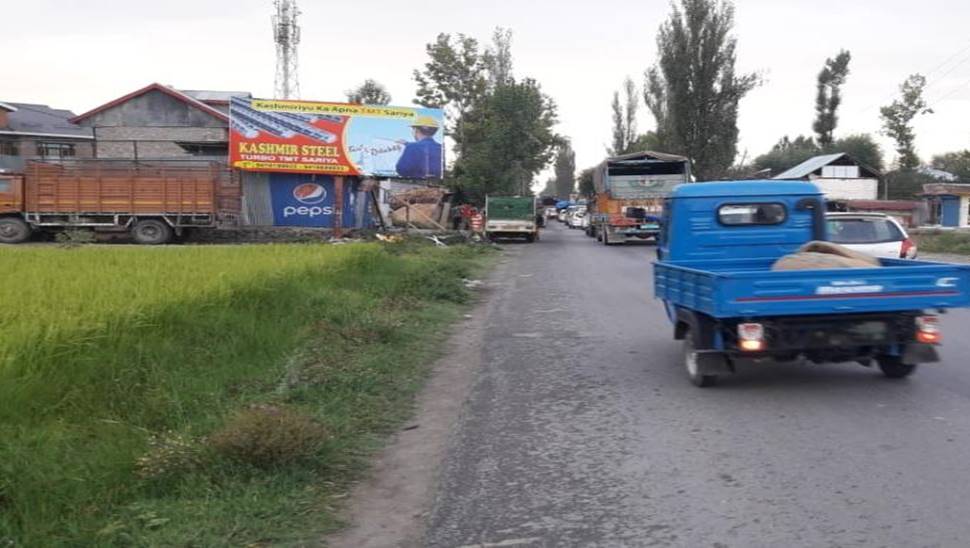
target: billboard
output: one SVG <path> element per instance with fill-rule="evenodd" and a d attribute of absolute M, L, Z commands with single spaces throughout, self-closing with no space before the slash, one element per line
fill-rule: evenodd
<path fill-rule="evenodd" d="M 423 179 L 441 179 L 444 165 L 443 143 L 444 123 L 443 111 L 439 109 L 366 105 L 290 100 L 273 100 L 233 97 L 230 104 L 230 163 L 235 168 L 252 171 Z"/>
<path fill-rule="evenodd" d="M 318 177 L 282 173 L 270 175 L 269 180 L 270 198 L 273 216 L 273 225 L 278 226 L 289 226 L 327 228 L 334 228 L 337 223 L 337 205 L 334 181 L 332 177 Z M 357 205 L 366 205 L 366 200 L 361 204 L 356 187 L 350 186 L 345 189 L 342 207 L 342 226 L 346 228 L 355 227 Z"/>

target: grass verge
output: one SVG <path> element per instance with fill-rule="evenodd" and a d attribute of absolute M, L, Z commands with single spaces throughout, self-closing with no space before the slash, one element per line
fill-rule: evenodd
<path fill-rule="evenodd" d="M 948 253 L 966 255 L 970 255 L 970 234 L 959 232 L 944 232 L 928 232 L 922 233 L 917 236 L 919 251 L 931 253 Z"/>
<path fill-rule="evenodd" d="M 299 542 L 335 528 L 333 508 L 382 436 L 409 414 L 413 396 L 422 383 L 444 326 L 469 298 L 462 281 L 487 262 L 485 248 L 457 246 L 441 249 L 407 242 L 402 244 L 305 245 L 139 248 L 0 248 L 0 260 L 9 274 L 0 294 L 0 543 L 24 546 L 231 546 Z"/>

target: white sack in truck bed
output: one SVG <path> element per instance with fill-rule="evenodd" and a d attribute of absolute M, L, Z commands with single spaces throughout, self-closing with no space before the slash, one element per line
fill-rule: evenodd
<path fill-rule="evenodd" d="M 772 267 L 772 271 L 807 270 L 851 268 L 871 268 L 881 266 L 879 260 L 866 254 L 860 253 L 831 242 L 813 241 L 802 246 L 796 253 L 782 257 Z"/>

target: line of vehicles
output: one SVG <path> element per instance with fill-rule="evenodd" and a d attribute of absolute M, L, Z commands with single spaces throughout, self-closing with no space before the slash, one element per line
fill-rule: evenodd
<path fill-rule="evenodd" d="M 888 215 L 880 213 L 830 212 L 825 215 L 828 234 L 828 241 L 839 244 L 855 251 L 882 258 L 916 259 L 918 255 L 918 246 L 901 223 Z M 555 207 L 547 207 L 544 213 L 547 219 L 557 219 L 569 228 L 584 230 L 588 236 L 593 236 L 590 221 L 592 215 L 586 204 L 577 204 L 558 211 Z M 646 223 L 640 227 L 647 235 L 642 240 L 656 243 L 656 236 L 660 233 L 661 217 L 649 216 Z"/>

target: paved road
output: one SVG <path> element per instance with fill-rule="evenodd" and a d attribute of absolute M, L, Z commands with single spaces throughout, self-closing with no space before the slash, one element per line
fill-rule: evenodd
<path fill-rule="evenodd" d="M 687 547 L 824 546 L 970 546 L 970 320 L 963 310 L 946 317 L 945 365 L 924 366 L 911 380 L 891 381 L 872 370 L 851 364 L 749 366 L 711 390 L 692 387 L 681 370 L 678 347 L 650 287 L 652 246 L 607 247 L 554 223 L 536 245 L 508 246 L 514 258 L 506 288 L 496 291 L 487 326 L 483 365 L 450 444 L 424 543 L 429 546 L 683 546 Z"/>

